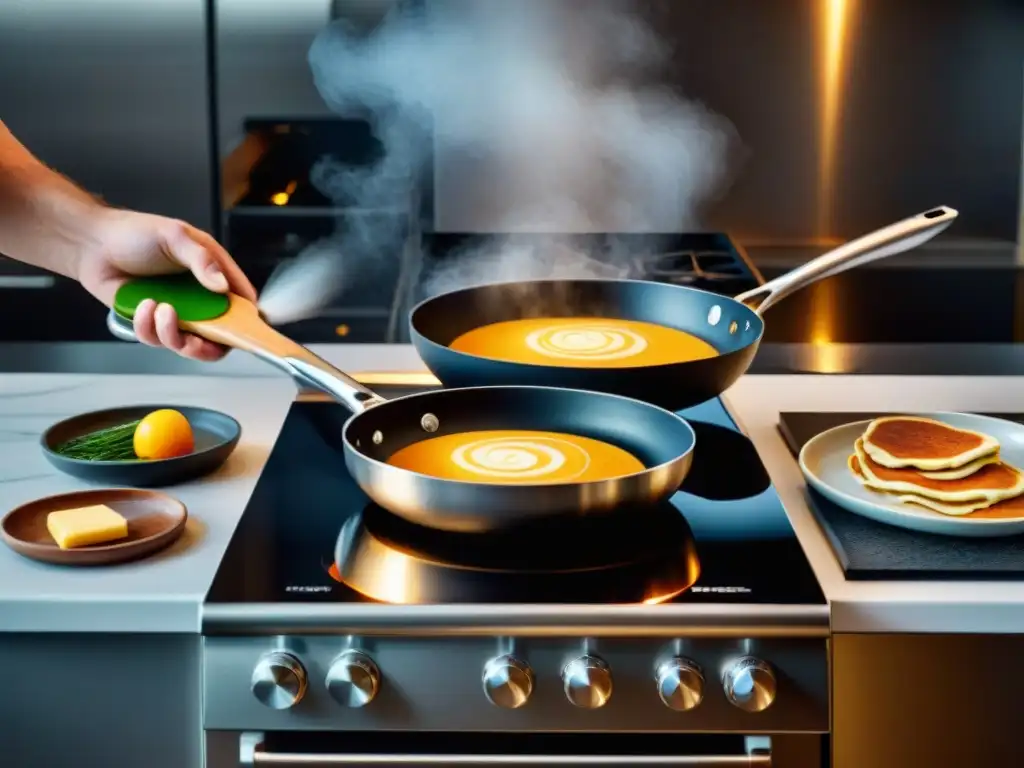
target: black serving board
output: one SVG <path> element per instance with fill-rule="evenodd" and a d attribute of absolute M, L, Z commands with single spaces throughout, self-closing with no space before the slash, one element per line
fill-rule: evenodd
<path fill-rule="evenodd" d="M 809 507 L 828 538 L 848 579 L 853 580 L 1024 580 L 1024 535 L 981 539 L 942 536 L 911 531 L 873 521 L 847 511 L 829 501 L 812 489 L 807 487 Z M 795 457 L 808 441 L 821 432 L 843 424 L 871 419 L 888 414 L 882 413 L 821 413 L 792 412 L 780 414 L 779 430 Z M 1024 414 L 983 414 L 1023 424 Z"/>

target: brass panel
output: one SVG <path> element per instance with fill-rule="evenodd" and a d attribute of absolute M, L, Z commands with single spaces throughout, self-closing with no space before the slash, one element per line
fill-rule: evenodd
<path fill-rule="evenodd" d="M 1021 764 L 1020 736 L 1024 721 L 1020 700 L 1024 676 L 1019 663 L 1024 653 L 1024 637 L 1009 635 L 843 634 L 833 637 L 833 721 L 832 726 L 833 768 L 991 768 Z"/>

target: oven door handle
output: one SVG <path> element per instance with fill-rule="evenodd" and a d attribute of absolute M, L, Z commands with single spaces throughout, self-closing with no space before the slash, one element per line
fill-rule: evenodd
<path fill-rule="evenodd" d="M 519 755 L 497 754 L 474 755 L 462 754 L 398 754 L 376 753 L 341 753 L 337 754 L 268 752 L 264 748 L 262 734 L 246 733 L 241 736 L 240 766 L 276 765 L 281 766 L 323 766 L 327 767 L 386 766 L 393 768 L 429 767 L 446 765 L 470 767 L 501 766 L 508 768 L 540 768 L 544 766 L 604 766 L 608 768 L 631 766 L 657 766 L 665 768 L 772 768 L 770 749 L 751 748 L 744 755 L 700 755 L 696 756 L 638 755 Z"/>

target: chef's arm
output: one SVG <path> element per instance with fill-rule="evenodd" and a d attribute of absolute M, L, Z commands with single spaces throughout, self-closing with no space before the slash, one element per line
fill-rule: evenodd
<path fill-rule="evenodd" d="M 92 233 L 94 220 L 106 209 L 104 205 L 60 174 L 47 167 L 30 153 L 0 120 L 0 254 L 73 278 L 77 277 L 77 266 L 82 254 L 95 249 L 96 243 Z"/>

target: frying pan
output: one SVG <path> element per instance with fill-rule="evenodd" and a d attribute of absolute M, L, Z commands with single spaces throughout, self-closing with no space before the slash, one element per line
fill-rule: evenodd
<path fill-rule="evenodd" d="M 439 390 L 386 400 L 305 348 L 265 324 L 254 304 L 232 293 L 226 297 L 210 293 L 190 277 L 134 279 L 119 290 L 107 324 L 119 339 L 134 339 L 129 319 L 140 302 L 148 297 L 177 307 L 182 329 L 219 343 L 252 352 L 302 382 L 329 395 L 354 413 L 343 426 L 343 454 L 348 471 L 362 490 L 380 506 L 412 522 L 437 529 L 468 532 L 487 532 L 514 527 L 530 519 L 601 514 L 653 507 L 677 491 L 690 469 L 696 438 L 690 425 L 677 415 L 647 403 L 610 394 L 535 386 L 481 387 Z M 638 458 L 646 468 L 641 472 L 608 480 L 537 485 L 477 483 L 440 479 L 388 465 L 385 461 L 400 448 L 431 437 L 468 431 L 504 429 L 551 431 L 593 438 L 621 447 Z M 297 493 L 317 493 L 317 489 L 296 489 Z"/>
<path fill-rule="evenodd" d="M 919 246 L 948 227 L 959 214 L 949 207 L 938 207 L 851 241 L 759 287 L 731 298 L 696 288 L 643 281 L 606 279 L 546 280 L 484 284 L 439 295 L 419 303 L 410 314 L 411 340 L 426 366 L 445 386 L 530 385 L 576 388 L 627 396 L 676 412 L 722 394 L 750 367 L 764 332 L 763 314 L 769 307 L 802 288 L 826 277 Z M 642 367 L 589 368 L 509 362 L 452 350 L 449 345 L 460 335 L 484 325 L 529 317 L 600 317 L 644 321 L 685 331 L 709 342 L 720 354 L 711 358 Z"/>

